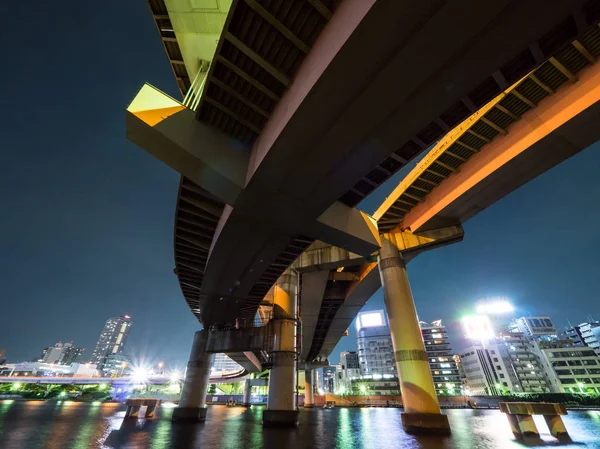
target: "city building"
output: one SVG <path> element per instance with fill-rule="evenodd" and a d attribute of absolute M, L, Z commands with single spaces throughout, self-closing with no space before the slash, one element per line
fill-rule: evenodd
<path fill-rule="evenodd" d="M 456 394 L 460 394 L 462 385 L 457 365 L 454 360 L 449 341 L 447 331 L 441 320 L 437 320 L 430 323 L 420 321 L 419 323 L 430 367 L 435 388 L 438 395 L 446 394 L 451 395 Z"/>
<path fill-rule="evenodd" d="M 537 343 L 539 352 L 541 356 L 542 365 L 549 383 L 550 391 L 558 393 L 567 392 L 578 393 L 600 393 L 600 358 L 591 347 L 573 344 L 572 340 L 558 340 L 554 341 L 542 341 Z"/>
<path fill-rule="evenodd" d="M 568 328 L 563 334 L 564 337 L 571 340 L 575 343 L 579 343 L 592 348 L 600 356 L 600 322 L 596 321 L 590 321 Z"/>
<path fill-rule="evenodd" d="M 499 352 L 495 346 L 491 347 L 477 344 L 465 349 L 459 355 L 461 361 L 461 365 L 465 374 L 465 393 L 469 395 L 498 395 L 505 391 L 513 390 L 514 387 L 508 376 L 508 369 L 499 356 Z"/>
<path fill-rule="evenodd" d="M 337 385 L 336 376 L 336 366 L 336 365 L 323 367 L 322 384 L 321 388 L 324 393 L 328 393 L 333 394 L 336 390 Z"/>
<path fill-rule="evenodd" d="M 548 334 L 535 336 L 533 338 L 527 338 L 523 333 L 515 332 L 509 332 L 500 335 L 496 340 L 498 350 L 505 366 L 509 368 L 508 375 L 513 386 L 512 392 L 536 392 L 541 393 L 550 391 L 549 383 L 541 364 L 536 338 L 541 338 L 541 342 L 551 335 Z"/>
<path fill-rule="evenodd" d="M 72 342 L 63 343 L 58 341 L 53 347 L 48 347 L 43 350 L 38 360 L 43 363 L 52 364 L 52 363 L 64 365 L 68 365 L 79 362 L 85 350 L 84 348 L 78 348 L 74 346 Z"/>
<path fill-rule="evenodd" d="M 225 354 L 221 353 L 216 353 L 211 368 L 211 373 L 219 373 L 234 372 L 239 371 L 243 368 L 240 365 Z"/>
<path fill-rule="evenodd" d="M 101 333 L 92 355 L 91 362 L 97 366 L 101 372 L 108 356 L 112 354 L 119 354 L 123 352 L 124 346 L 127 339 L 132 322 L 128 314 L 120 317 L 112 317 L 107 320 Z"/>
<path fill-rule="evenodd" d="M 127 375 L 131 372 L 132 366 L 131 359 L 123 354 L 110 354 L 106 359 L 101 370 L 104 377 L 121 377 Z"/>
<path fill-rule="evenodd" d="M 351 352 L 340 352 L 341 381 L 346 385 L 350 386 L 352 381 L 361 377 L 359 360 L 357 352 Z"/>
<path fill-rule="evenodd" d="M 545 371 L 537 354 L 537 342 L 528 339 L 521 333 L 511 332 L 472 346 L 460 352 L 460 362 L 465 374 L 465 393 L 472 395 L 499 395 L 507 393 L 544 392 L 549 392 L 550 388 Z"/>
<path fill-rule="evenodd" d="M 374 379 L 370 378 L 364 379 L 352 379 L 348 392 L 358 395 L 400 395 L 400 389 L 397 378 L 385 379 Z"/>
<path fill-rule="evenodd" d="M 356 320 L 358 356 L 361 376 L 365 379 L 382 377 L 389 378 L 397 377 L 395 360 L 391 337 L 385 314 L 383 310 L 359 313 Z"/>
<path fill-rule="evenodd" d="M 549 316 L 537 316 L 535 317 L 523 317 L 514 319 L 509 326 L 509 332 L 521 332 L 526 338 L 539 340 L 542 339 L 555 339 L 558 332 Z"/>

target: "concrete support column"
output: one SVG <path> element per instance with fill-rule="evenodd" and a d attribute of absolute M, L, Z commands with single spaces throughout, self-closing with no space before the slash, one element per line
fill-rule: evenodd
<path fill-rule="evenodd" d="M 305 387 L 304 404 L 304 408 L 310 408 L 314 407 L 314 393 L 313 389 L 314 375 L 314 369 L 305 370 Z"/>
<path fill-rule="evenodd" d="M 298 412 L 295 402 L 296 368 L 296 315 L 298 278 L 296 272 L 288 269 L 280 277 L 274 287 L 274 294 L 273 317 L 269 323 L 272 339 L 270 343 L 271 347 L 271 368 L 269 377 L 267 409 L 263 413 L 263 425 L 293 426 L 298 424 Z"/>
<path fill-rule="evenodd" d="M 243 395 L 243 401 L 242 405 L 245 407 L 250 407 L 251 405 L 251 390 L 252 386 L 251 379 L 246 379 L 245 381 Z"/>
<path fill-rule="evenodd" d="M 544 415 L 544 418 L 551 433 L 554 437 L 560 440 L 570 440 L 570 437 L 562 419 L 560 415 Z"/>
<path fill-rule="evenodd" d="M 441 414 L 421 333 L 404 261 L 395 240 L 401 234 L 384 234 L 381 241 L 382 245 L 378 262 L 392 341 L 405 414 L 402 415 L 403 428 L 410 433 L 435 433 L 450 434 L 450 429 L 446 415 Z"/>
<path fill-rule="evenodd" d="M 208 335 L 208 330 L 203 330 L 195 333 L 182 391 L 180 398 L 179 406 L 173 412 L 172 421 L 204 421 L 206 418 L 206 395 L 209 381 L 210 369 L 215 355 L 206 353 L 206 346 Z"/>

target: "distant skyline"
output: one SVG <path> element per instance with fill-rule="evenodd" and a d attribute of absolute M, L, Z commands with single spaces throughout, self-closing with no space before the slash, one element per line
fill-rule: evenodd
<path fill-rule="evenodd" d="M 129 314 L 134 321 L 127 349 L 135 356 L 185 367 L 194 331 L 201 328 L 183 299 L 173 269 L 173 223 L 179 175 L 125 139 L 125 108 L 141 85 L 147 81 L 179 99 L 175 81 L 148 9 L 143 2 L 103 1 L 91 8 L 84 2 L 69 0 L 57 3 L 10 2 L 0 7 L 10 19 L 2 28 L 6 36 L 18 36 L 2 55 L 12 68 L 0 72 L 3 93 L 0 198 L 4 210 L 0 222 L 0 295 L 3 307 L 0 316 L 0 347 L 10 361 L 31 359 L 58 340 L 76 342 L 89 356 L 107 317 Z M 418 256 L 407 268 L 420 319 L 443 319 L 457 351 L 458 320 L 480 296 L 507 295 L 522 313 L 549 314 L 559 327 L 585 320 L 588 314 L 600 316 L 597 280 L 599 251 L 600 146 L 596 144 L 503 199 L 465 224 L 465 241 Z M 340 351 L 355 347 L 355 330 L 350 326 L 350 336 L 343 338 L 330 359 L 337 364 Z M 369 213 L 386 194 L 380 190 L 360 206 Z M 365 311 L 384 307 L 381 290 L 368 301 Z M 36 33 L 24 33 L 24 24 Z"/>

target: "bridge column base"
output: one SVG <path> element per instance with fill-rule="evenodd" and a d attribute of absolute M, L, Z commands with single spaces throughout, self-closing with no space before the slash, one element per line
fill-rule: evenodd
<path fill-rule="evenodd" d="M 209 380 L 210 368 L 215 355 L 206 352 L 208 331 L 203 330 L 195 333 L 192 347 L 181 394 L 179 405 L 174 411 L 172 418 L 173 421 L 204 421 L 206 417 L 206 397 Z"/>
<path fill-rule="evenodd" d="M 263 426 L 268 427 L 294 427 L 298 425 L 299 417 L 299 410 L 264 410 L 262 418 Z"/>
<path fill-rule="evenodd" d="M 403 413 L 401 416 L 403 428 L 407 433 L 414 434 L 426 434 L 447 435 L 451 434 L 450 426 L 446 415 L 434 413 Z"/>
<path fill-rule="evenodd" d="M 404 259 L 398 248 L 402 245 L 402 234 L 382 234 L 381 239 L 381 248 L 378 262 L 386 308 L 388 314 L 389 326 L 405 413 L 402 417 L 403 426 L 406 431 L 412 433 L 424 432 L 435 433 L 450 433 L 447 417 L 441 413 L 425 347 L 410 287 Z"/>
<path fill-rule="evenodd" d="M 203 422 L 206 420 L 207 412 L 207 407 L 178 407 L 173 410 L 172 421 L 177 422 Z"/>

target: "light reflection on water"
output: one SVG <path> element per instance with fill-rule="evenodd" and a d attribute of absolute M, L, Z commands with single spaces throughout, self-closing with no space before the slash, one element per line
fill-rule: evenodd
<path fill-rule="evenodd" d="M 154 419 L 124 420 L 124 406 L 117 404 L 106 404 L 0 401 L 0 449 L 147 449 L 190 449 L 194 448 L 213 449 L 256 448 L 277 449 L 281 448 L 352 449 L 406 448 L 457 449 L 467 448 L 498 449 L 524 447 L 514 441 L 506 418 L 496 410 L 447 410 L 453 433 L 451 437 L 414 437 L 402 432 L 400 410 L 377 408 L 349 409 L 345 408 L 301 410 L 299 427 L 295 429 L 263 429 L 261 423 L 262 407 L 248 409 L 214 406 L 209 409 L 207 422 L 203 424 L 172 424 L 170 420 L 173 412 L 172 408 L 158 408 Z M 542 416 L 535 418 L 538 428 L 542 433 L 543 447 L 580 448 L 600 448 L 600 412 L 596 411 L 571 412 L 563 419 L 574 441 L 571 445 L 559 445 L 549 434 Z"/>

